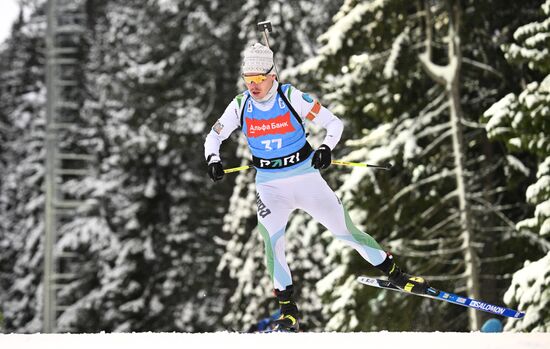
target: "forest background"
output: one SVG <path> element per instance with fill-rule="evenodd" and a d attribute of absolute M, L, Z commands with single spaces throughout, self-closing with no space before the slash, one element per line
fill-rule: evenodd
<path fill-rule="evenodd" d="M 79 40 L 77 82 L 65 96 L 79 112 L 72 114 L 81 127 L 62 133 L 62 147 L 93 156 L 85 172 L 60 181 L 61 196 L 87 202 L 60 222 L 54 252 L 69 257 L 58 266 L 67 277 L 58 282 L 58 332 L 194 331 L 245 330 L 276 309 L 264 260 L 263 243 L 256 227 L 254 170 L 231 174 L 215 185 L 208 177 L 202 148 L 205 136 L 232 98 L 245 88 L 240 76 L 241 54 L 249 44 L 263 40 L 255 24 L 268 18 L 275 28 L 269 38 L 282 80 L 312 94 L 345 122 L 344 136 L 332 156 L 349 161 L 393 164 L 391 172 L 332 166 L 322 173 L 350 211 L 353 221 L 391 251 L 404 269 L 426 277 L 436 287 L 526 311 L 525 319 L 505 322 L 506 331 L 549 331 L 550 319 L 550 1 L 464 0 L 279 1 L 74 0 L 70 3 L 84 13 L 85 30 Z M 22 12 L 0 50 L 0 329 L 4 332 L 32 333 L 42 330 L 45 208 L 46 104 L 46 1 L 22 1 Z M 312 331 L 475 331 L 488 316 L 443 303 L 370 289 L 355 282 L 358 275 L 379 275 L 356 252 L 333 240 L 330 233 L 303 212 L 294 212 L 287 227 L 287 251 L 305 327 Z M 222 147 L 222 159 L 226 168 L 250 163 L 245 141 L 237 131 Z M 310 128 L 310 143 L 319 146 L 324 130 Z"/>

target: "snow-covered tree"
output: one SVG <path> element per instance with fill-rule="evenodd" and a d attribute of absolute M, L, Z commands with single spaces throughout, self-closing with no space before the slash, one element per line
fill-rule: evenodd
<path fill-rule="evenodd" d="M 59 248 L 89 256 L 76 266 L 87 276 L 78 278 L 64 293 L 72 305 L 60 318 L 60 324 L 64 330 L 90 331 L 170 330 L 201 331 L 215 328 L 221 307 L 220 294 L 210 289 L 215 282 L 212 272 L 219 252 L 214 243 L 216 220 L 212 218 L 212 203 L 205 199 L 201 189 L 208 178 L 202 174 L 204 159 L 195 151 L 201 147 L 206 117 L 215 105 L 216 93 L 223 93 L 224 84 L 216 80 L 228 73 L 221 57 L 224 23 L 215 22 L 213 17 L 229 12 L 229 7 L 220 3 L 190 4 L 174 1 L 152 2 L 144 7 L 140 1 L 107 1 L 95 16 L 95 36 L 91 41 L 88 88 L 90 96 L 83 109 L 94 136 L 91 144 L 99 158 L 97 178 L 91 177 L 79 189 L 83 197 L 90 197 L 100 204 L 83 217 L 66 226 Z"/>
<path fill-rule="evenodd" d="M 509 321 L 506 325 L 506 330 L 547 332 L 550 328 L 550 291 L 550 238 L 550 140 L 548 136 L 550 132 L 550 54 L 550 0 L 542 4 L 543 19 L 519 27 L 514 33 L 514 43 L 503 45 L 503 51 L 510 62 L 528 70 L 533 80 L 525 82 L 524 89 L 519 94 L 510 93 L 493 105 L 485 112 L 484 117 L 488 120 L 486 128 L 490 139 L 502 141 L 510 152 L 510 156 L 526 152 L 534 156 L 538 165 L 534 182 L 527 189 L 525 195 L 526 200 L 534 209 L 529 216 L 517 223 L 516 228 L 519 234 L 527 235 L 534 243 L 529 257 L 523 268 L 515 273 L 510 287 L 505 295 L 506 302 L 526 312 L 526 316 L 523 320 Z M 530 175 L 531 170 L 521 162 L 517 165 L 523 167 L 526 175 Z"/>
<path fill-rule="evenodd" d="M 390 173 L 379 173 L 358 169 L 345 177 L 340 193 L 345 204 L 351 206 L 351 217 L 395 254 L 399 264 L 412 273 L 424 275 L 436 286 L 463 292 L 475 287 L 467 280 L 475 280 L 474 272 L 479 272 L 483 299 L 498 302 L 502 292 L 498 286 L 507 284 L 506 277 L 518 262 L 510 256 L 511 243 L 506 243 L 511 228 L 507 224 L 507 210 L 518 209 L 515 198 L 519 185 L 508 185 L 503 172 L 513 167 L 499 149 L 487 142 L 478 118 L 508 82 L 499 71 L 509 69 L 497 46 L 517 20 L 510 13 L 530 12 L 512 3 L 494 8 L 491 17 L 486 16 L 488 4 L 469 1 L 461 3 L 461 10 L 455 9 L 457 2 L 430 1 L 417 8 L 415 3 L 400 1 L 376 1 L 366 2 L 346 1 L 335 17 L 335 22 L 321 38 L 320 55 L 302 65 L 302 74 L 319 74 L 332 110 L 348 119 L 356 140 L 348 142 L 348 160 L 374 163 L 390 161 L 395 165 Z M 374 292 L 352 284 L 352 276 L 368 272 L 368 267 L 353 252 L 343 251 L 333 256 L 332 267 L 335 272 L 318 284 L 325 292 L 325 316 L 331 319 L 327 329 L 338 330 L 410 329 L 425 328 L 436 322 L 439 329 L 466 329 L 468 321 L 464 310 L 423 301 L 424 310 L 416 309 L 422 300 L 383 294 L 376 300 Z M 424 70 L 429 56 L 435 72 L 446 82 L 444 71 L 461 62 L 454 84 L 435 84 Z M 460 17 L 463 25 L 457 27 L 459 13 L 477 14 Z M 425 55 L 427 39 L 431 43 L 431 55 Z M 480 36 L 478 27 L 495 36 Z M 452 134 L 463 146 L 453 147 Z M 457 172 L 457 157 L 462 163 L 462 170 Z M 335 302 L 345 294 L 348 302 Z M 463 216 L 466 209 L 471 211 L 469 219 Z M 431 15 L 429 22 L 425 20 L 428 8 Z M 465 224 L 469 226 L 470 234 L 465 234 Z M 454 322 L 442 321 L 451 316 Z"/>
<path fill-rule="evenodd" d="M 10 37 L 0 53 L 2 63 L 0 73 L 3 87 L 0 106 L 1 142 L 0 151 L 0 263 L 0 311 L 3 315 L 4 328 L 8 331 L 39 331 L 41 323 L 41 311 L 42 242 L 44 203 L 44 196 L 42 191 L 44 170 L 44 133 L 45 117 L 44 48 L 45 22 L 39 18 L 44 13 L 39 11 L 30 18 L 25 19 L 21 18 L 15 23 Z"/>
<path fill-rule="evenodd" d="M 126 1 L 104 0 L 85 6 L 88 29 L 81 53 L 85 90 L 74 89 L 81 111 L 73 115 L 82 128 L 62 139 L 65 146 L 94 156 L 88 175 L 63 182 L 62 195 L 89 202 L 60 223 L 56 253 L 72 257 L 62 263 L 62 271 L 68 278 L 58 283 L 59 331 L 92 331 L 169 330 L 204 331 L 217 328 L 224 303 L 221 299 L 227 287 L 213 272 L 223 251 L 215 243 L 219 229 L 230 182 L 205 195 L 204 187 L 210 186 L 201 152 L 205 127 L 235 94 L 235 79 L 239 70 L 239 57 L 242 45 L 238 36 L 239 18 L 233 14 L 234 4 L 229 2 L 185 3 L 178 1 Z M 2 143 L 2 163 L 9 169 L 2 173 L 2 205 L 1 258 L 13 259 L 2 264 L 1 285 L 7 289 L 7 301 L 3 303 L 7 329 L 25 331 L 40 330 L 40 289 L 42 256 L 40 243 L 42 211 L 43 137 L 33 136 L 38 142 L 22 146 L 32 128 L 27 128 L 24 134 L 12 134 L 2 131 L 2 137 L 11 137 L 19 143 Z M 42 87 L 44 59 L 38 54 L 38 68 L 31 67 L 26 57 L 15 57 L 13 66 L 24 65 L 21 78 L 14 78 L 29 97 L 43 96 L 22 83 L 23 77 Z M 42 119 L 12 113 L 9 108 L 2 108 L 2 122 L 6 121 L 9 132 L 29 122 L 43 123 Z M 32 47 L 42 53 L 45 22 L 33 45 L 13 42 L 21 49 Z M 29 161 L 23 161 L 24 153 L 32 151 L 40 176 L 30 172 Z M 25 179 L 27 175 L 37 183 L 33 188 L 13 184 L 15 180 Z M 22 99 L 12 104 L 29 111 Z M 43 106 L 37 106 L 37 115 L 43 116 Z M 43 103 L 43 99 L 34 98 L 35 103 Z M 3 151 L 13 146 L 14 152 Z"/>

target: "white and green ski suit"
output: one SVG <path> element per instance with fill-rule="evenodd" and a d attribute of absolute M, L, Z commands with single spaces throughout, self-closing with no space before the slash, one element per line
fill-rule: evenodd
<path fill-rule="evenodd" d="M 302 120 L 308 120 L 325 128 L 327 132 L 323 143 L 333 150 L 340 139 L 343 128 L 342 122 L 316 100 L 290 85 L 279 86 L 277 81 L 264 101 L 256 101 L 245 92 L 234 99 L 212 128 L 205 141 L 205 158 L 210 157 L 210 161 L 219 161 L 219 149 L 221 144 L 239 126 L 247 138 L 257 172 L 256 176 L 258 228 L 264 240 L 267 265 L 276 289 L 283 290 L 292 283 L 291 273 L 285 257 L 285 229 L 291 212 L 297 209 L 302 209 L 333 233 L 335 237 L 357 250 L 364 259 L 375 266 L 383 262 L 387 255 L 380 245 L 369 235 L 356 228 L 341 202 L 317 170 L 312 167 L 311 160 L 313 153 L 307 142 Z"/>

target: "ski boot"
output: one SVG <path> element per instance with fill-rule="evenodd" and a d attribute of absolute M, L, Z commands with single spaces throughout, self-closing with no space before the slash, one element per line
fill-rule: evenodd
<path fill-rule="evenodd" d="M 292 298 L 293 286 L 289 284 L 286 289 L 282 291 L 275 289 L 274 292 L 275 296 L 277 297 L 280 308 L 280 317 L 273 322 L 275 326 L 273 331 L 278 331 L 299 332 L 299 325 L 298 321 L 299 315 L 299 311 L 297 306 Z"/>
<path fill-rule="evenodd" d="M 402 271 L 395 263 L 392 255 L 388 253 L 386 258 L 380 265 L 374 266 L 388 276 L 388 280 L 393 284 L 403 290 L 407 292 L 418 294 L 429 294 L 430 287 L 426 280 L 420 277 L 410 275 Z"/>

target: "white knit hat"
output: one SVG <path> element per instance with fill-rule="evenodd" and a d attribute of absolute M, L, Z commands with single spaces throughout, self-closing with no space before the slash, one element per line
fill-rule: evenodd
<path fill-rule="evenodd" d="M 242 66 L 242 70 L 243 74 L 256 73 L 266 74 L 269 73 L 275 73 L 274 68 L 273 53 L 271 49 L 259 43 L 256 43 L 249 47 L 245 50 L 244 55 Z"/>

